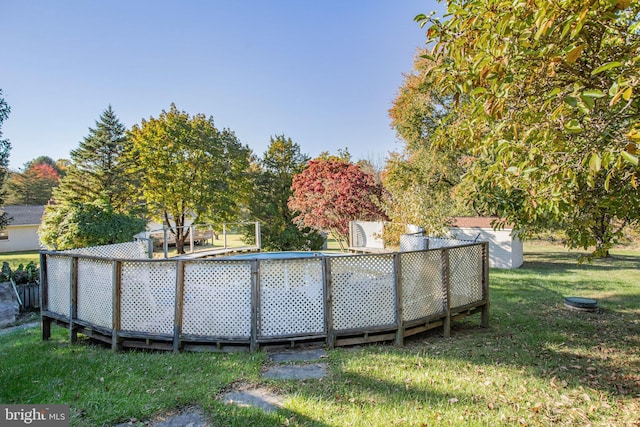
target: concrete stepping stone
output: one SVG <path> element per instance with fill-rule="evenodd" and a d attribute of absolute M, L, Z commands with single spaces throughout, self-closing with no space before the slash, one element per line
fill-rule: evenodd
<path fill-rule="evenodd" d="M 308 350 L 302 350 L 273 353 L 269 355 L 269 360 L 276 364 L 268 367 L 262 375 L 267 379 L 295 380 L 316 379 L 326 376 L 328 369 L 328 363 L 291 364 L 288 362 L 300 362 L 317 361 L 327 357 L 326 352 L 322 349 L 312 349 Z M 274 412 L 284 405 L 284 397 L 273 393 L 269 389 L 261 387 L 254 387 L 245 384 L 237 387 L 233 390 L 226 393 L 219 398 L 227 404 L 232 404 L 240 406 L 249 406 L 259 408 L 266 412 Z"/>
<path fill-rule="evenodd" d="M 143 425 L 149 427 L 211 427 L 211 424 L 204 415 L 202 411 L 199 407 L 190 407 L 183 409 L 177 413 L 169 413 L 156 416 L 154 419 L 143 422 L 136 419 L 132 419 L 128 422 L 118 424 L 113 427 L 127 427 Z"/>
<path fill-rule="evenodd" d="M 224 394 L 221 398 L 227 404 L 232 404 L 246 407 L 250 406 L 259 408 L 266 412 L 273 412 L 284 405 L 284 401 L 283 397 L 276 394 L 265 388 L 260 387 L 254 388 L 250 388 L 245 386 Z"/>
<path fill-rule="evenodd" d="M 286 362 L 306 361 L 319 360 L 327 357 L 326 353 L 324 349 L 308 349 L 310 350 L 291 351 L 275 353 L 270 354 L 269 359 L 273 362 L 279 363 Z"/>
<path fill-rule="evenodd" d="M 315 364 L 293 365 L 276 365 L 268 368 L 263 374 L 265 378 L 274 379 L 281 379 L 286 380 L 297 379 L 301 380 L 308 379 L 316 379 L 324 377 L 328 370 L 328 363 L 316 363 Z"/>

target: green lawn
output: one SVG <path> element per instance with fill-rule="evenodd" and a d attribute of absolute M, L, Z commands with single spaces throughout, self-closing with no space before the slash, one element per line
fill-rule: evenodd
<path fill-rule="evenodd" d="M 21 252 L 0 253 L 0 267 L 3 262 L 8 262 L 12 270 L 16 270 L 19 264 L 27 265 L 31 261 L 32 261 L 39 266 L 39 251 L 25 251 Z"/>
<path fill-rule="evenodd" d="M 37 327 L 0 337 L 0 403 L 70 403 L 73 425 L 108 425 L 133 419 L 144 420 L 153 415 L 196 404 L 202 407 L 214 425 L 405 426 L 458 425 L 503 426 L 611 426 L 639 425 L 640 416 L 640 252 L 613 250 L 613 258 L 577 265 L 577 255 L 559 247 L 541 244 L 526 244 L 524 265 L 520 270 L 491 270 L 491 311 L 490 328 L 479 328 L 479 315 L 454 323 L 451 339 L 442 338 L 437 331 L 407 340 L 403 349 L 384 344 L 328 350 L 329 375 L 321 380 L 289 381 L 266 380 L 259 375 L 268 360 L 263 352 L 253 354 L 167 353 L 135 351 L 116 353 L 86 341 L 70 346 L 66 329 L 54 328 L 52 340 L 41 343 Z M 225 405 L 215 399 L 218 394 L 236 383 L 263 385 L 287 396 L 285 408 L 274 414 L 264 414 L 259 410 Z M 563 300 L 567 296 L 595 297 L 603 310 L 599 313 L 581 313 L 564 309 Z"/>

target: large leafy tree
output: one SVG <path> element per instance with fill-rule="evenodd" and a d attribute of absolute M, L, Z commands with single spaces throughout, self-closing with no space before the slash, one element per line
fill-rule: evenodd
<path fill-rule="evenodd" d="M 259 167 L 256 172 L 253 201 L 249 205 L 249 212 L 252 218 L 261 222 L 261 240 L 263 248 L 270 250 L 316 250 L 322 247 L 324 239 L 322 235 L 315 230 L 308 227 L 298 227 L 293 220 L 295 214 L 288 208 L 288 201 L 293 193 L 291 188 L 294 176 L 303 171 L 310 158 L 301 153 L 299 145 L 283 135 L 271 138 L 269 147 L 259 162 Z"/>
<path fill-rule="evenodd" d="M 447 131 L 459 117 L 454 111 L 453 97 L 436 84 L 429 70 L 438 64 L 425 56 L 425 50 L 419 50 L 414 63 L 414 70 L 406 76 L 389 112 L 392 126 L 401 140 L 405 142 L 403 153 L 393 153 L 388 159 L 382 176 L 385 187 L 391 195 L 387 208 L 387 212 L 394 222 L 422 225 L 432 235 L 447 230 L 453 216 L 469 214 L 474 213 L 470 203 L 472 196 L 468 190 L 462 188 L 461 179 L 471 160 L 468 150 L 447 143 L 451 137 Z"/>
<path fill-rule="evenodd" d="M 47 203 L 51 198 L 53 190 L 58 186 L 60 179 L 56 164 L 50 157 L 42 156 L 34 160 L 25 164 L 23 172 L 15 172 L 11 173 L 5 185 L 6 191 L 6 203 L 14 205 L 42 205 Z"/>
<path fill-rule="evenodd" d="M 133 127 L 129 134 L 132 145 L 126 156 L 130 159 L 135 174 L 140 177 L 139 191 L 140 197 L 146 203 L 149 213 L 169 227 L 175 237 L 178 253 L 184 253 L 184 243 L 189 231 L 185 224 L 190 216 L 194 222 L 208 221 L 221 222 L 239 219 L 241 208 L 246 201 L 249 185 L 248 174 L 250 151 L 229 129 L 218 130 L 214 125 L 213 118 L 200 114 L 193 116 L 179 110 L 173 103 L 169 111 L 162 111 L 158 118 L 151 118 Z"/>
<path fill-rule="evenodd" d="M 143 219 L 126 214 L 115 212 L 106 200 L 98 199 L 92 202 L 82 203 L 68 203 L 61 205 L 47 207 L 46 213 L 39 231 L 39 235 L 42 242 L 49 247 L 58 250 L 65 250 L 69 249 L 126 242 L 131 241 L 133 236 L 145 229 L 146 224 Z"/>
<path fill-rule="evenodd" d="M 102 113 L 94 128 L 89 128 L 89 133 L 79 145 L 77 149 L 71 151 L 71 162 L 67 169 L 58 189 L 54 193 L 54 198 L 57 204 L 79 204 L 102 200 L 107 202 L 115 212 L 127 213 L 134 212 L 140 208 L 132 197 L 132 188 L 136 186 L 137 177 L 130 173 L 123 154 L 129 143 L 126 133 L 126 127 L 120 122 L 110 105 L 106 110 Z"/>
<path fill-rule="evenodd" d="M 355 164 L 333 158 L 311 160 L 306 169 L 300 173 L 294 176 L 292 186 L 293 194 L 289 200 L 288 205 L 289 209 L 296 211 L 298 215 L 293 219 L 298 225 L 310 227 L 320 231 L 330 231 L 344 250 L 348 235 L 349 220 L 384 220 L 388 219 L 382 208 L 384 191 L 381 185 L 376 183 L 372 175 L 364 172 Z"/>
<path fill-rule="evenodd" d="M 388 159 L 382 175 L 382 179 L 385 189 L 389 194 L 385 207 L 387 213 L 393 222 L 404 224 L 411 224 L 420 225 L 431 235 L 446 234 L 454 216 L 467 215 L 474 213 L 468 201 L 471 194 L 464 190 L 460 182 L 463 167 L 450 158 L 451 153 L 436 150 L 428 147 L 417 150 L 410 150 L 406 149 L 404 154 L 392 153 Z"/>
<path fill-rule="evenodd" d="M 440 88 L 453 96 L 456 114 L 464 114 L 464 119 L 448 129 L 453 136 L 449 144 L 468 150 L 475 156 L 467 176 L 479 191 L 478 206 L 515 223 L 522 233 L 555 226 L 565 229 L 570 247 L 593 247 L 596 255 L 606 254 L 624 226 L 637 224 L 640 218 L 638 147 L 640 140 L 640 3 L 627 0 L 562 0 L 551 2 L 544 0 L 449 0 L 446 20 L 442 21 L 422 15 L 415 18 L 426 26 L 431 58 L 436 64 L 428 72 Z"/>
<path fill-rule="evenodd" d="M 7 119 L 10 112 L 10 107 L 6 102 L 2 94 L 2 89 L 0 89 L 0 188 L 2 188 L 8 174 L 8 161 L 11 145 L 8 139 L 2 139 L 2 123 Z M 0 215 L 0 229 L 4 228 L 7 224 L 9 218 L 7 216 L 3 211 Z M 0 206 L 4 204 L 4 191 L 0 191 Z"/>

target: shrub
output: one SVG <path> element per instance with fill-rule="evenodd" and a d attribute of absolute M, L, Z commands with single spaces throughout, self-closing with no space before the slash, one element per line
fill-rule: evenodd
<path fill-rule="evenodd" d="M 8 263 L 4 261 L 0 275 L 0 281 L 5 282 L 13 279 L 16 285 L 22 285 L 32 283 L 38 283 L 39 279 L 39 269 L 32 260 L 25 266 L 21 263 L 14 272 L 12 271 Z"/>

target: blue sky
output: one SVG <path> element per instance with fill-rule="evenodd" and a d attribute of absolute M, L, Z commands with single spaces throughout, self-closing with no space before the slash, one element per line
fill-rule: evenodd
<path fill-rule="evenodd" d="M 266 150 L 271 136 L 286 134 L 312 157 L 323 151 L 334 153 L 347 146 L 353 157 L 381 163 L 389 151 L 403 149 L 389 123 L 388 110 L 403 79 L 402 74 L 410 72 L 416 49 L 425 45 L 425 33 L 412 19 L 417 14 L 443 8 L 433 0 L 336 0 L 314 1 L 295 0 L 125 1 L 36 1 L 0 0 L 0 26 L 4 38 L 0 52 L 0 87 L 12 111 L 1 130 L 11 142 L 10 168 L 16 170 L 35 157 L 69 158 L 69 152 L 76 147 L 109 104 L 127 127 L 169 109 L 171 102 L 190 114 L 202 113 L 213 117 L 217 128 L 229 128 L 259 156 Z"/>

